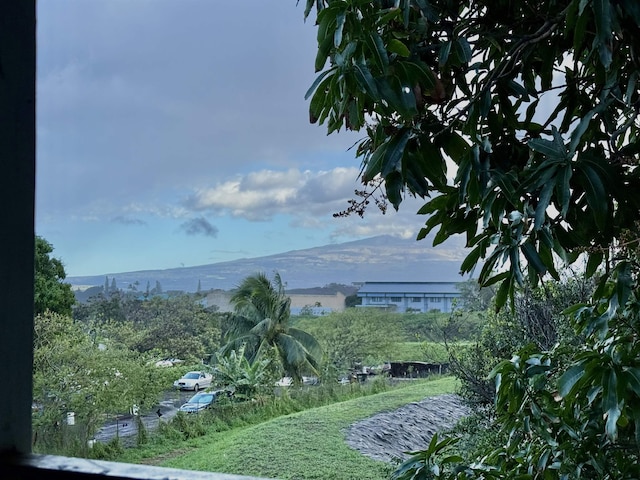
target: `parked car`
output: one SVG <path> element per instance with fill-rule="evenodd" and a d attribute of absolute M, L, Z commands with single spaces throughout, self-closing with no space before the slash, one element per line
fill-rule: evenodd
<path fill-rule="evenodd" d="M 303 375 L 302 380 L 303 385 L 317 385 L 320 383 L 318 377 L 314 376 L 304 376 Z"/>
<path fill-rule="evenodd" d="M 283 387 L 287 387 L 293 385 L 293 378 L 291 377 L 282 377 L 281 379 L 276 382 L 275 381 L 275 386 Z"/>
<path fill-rule="evenodd" d="M 181 378 L 174 382 L 174 387 L 178 388 L 181 390 L 193 390 L 196 392 L 202 389 L 206 388 L 210 386 L 212 381 L 212 375 L 204 372 L 198 371 L 191 371 L 182 376 Z"/>
<path fill-rule="evenodd" d="M 292 377 L 283 377 L 275 383 L 275 386 L 283 387 L 287 387 L 292 386 L 294 382 Z M 319 383 L 319 379 L 314 376 L 302 376 L 302 385 L 316 385 Z"/>
<path fill-rule="evenodd" d="M 189 401 L 181 406 L 178 411 L 189 413 L 196 413 L 211 407 L 212 403 L 215 401 L 217 396 L 220 392 L 199 392 L 189 399 Z"/>

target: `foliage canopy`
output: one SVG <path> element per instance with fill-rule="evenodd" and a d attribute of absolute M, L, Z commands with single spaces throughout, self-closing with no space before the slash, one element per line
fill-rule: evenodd
<path fill-rule="evenodd" d="M 53 251 L 53 246 L 42 237 L 36 235 L 35 240 L 35 260 L 34 287 L 34 309 L 35 315 L 41 314 L 48 310 L 61 314 L 71 315 L 71 308 L 75 302 L 75 298 L 70 285 L 62 281 L 67 277 L 63 265 L 60 260 L 50 255 Z"/>
<path fill-rule="evenodd" d="M 434 243 L 438 244 L 455 234 L 464 234 L 469 252 L 460 269 L 470 273 L 482 259 L 480 286 L 497 285 L 496 304 L 498 309 L 514 298 L 515 286 L 535 285 L 547 275 L 560 280 L 560 268 L 586 258 L 586 275 L 599 274 L 597 286 L 589 301 L 564 311 L 583 343 L 563 352 L 556 345 L 546 351 L 529 344 L 493 369 L 496 386 L 496 413 L 508 441 L 471 466 L 461 465 L 451 456 L 431 461 L 451 443 L 435 441 L 398 470 L 398 478 L 636 478 L 640 473 L 638 450 L 640 443 L 640 322 L 638 231 L 640 220 L 639 174 L 640 52 L 640 4 L 634 0 L 478 0 L 306 0 L 305 19 L 315 10 L 319 44 L 314 67 L 319 74 L 309 90 L 311 122 L 326 123 L 329 133 L 345 128 L 365 132 L 357 148 L 365 192 L 346 209 L 361 214 L 371 197 L 379 203 L 381 195 L 397 209 L 406 194 L 428 199 L 418 213 L 429 216 L 417 239 L 436 231 Z"/>
<path fill-rule="evenodd" d="M 396 210 L 406 194 L 430 199 L 418 213 L 430 215 L 418 236 L 419 240 L 436 228 L 435 244 L 454 234 L 465 233 L 470 252 L 460 269 L 469 273 L 481 258 L 486 260 L 478 278 L 484 286 L 504 280 L 498 292 L 498 304 L 502 306 L 517 284 L 549 274 L 558 279 L 558 262 L 574 263 L 582 252 L 588 253 L 590 274 L 608 258 L 608 246 L 626 230 L 634 229 L 640 210 L 638 164 L 640 149 L 638 141 L 640 94 L 638 90 L 640 8 L 634 0 L 547 0 L 536 2 L 493 0 L 470 2 L 451 0 L 306 0 L 305 17 L 317 10 L 318 49 L 314 68 L 320 73 L 308 92 L 311 122 L 326 123 L 329 134 L 342 128 L 366 132 L 356 151 L 363 162 L 360 177 L 372 196 L 379 187 Z M 510 271 L 496 274 L 493 268 L 506 264 Z"/>
<path fill-rule="evenodd" d="M 272 282 L 264 273 L 256 273 L 245 278 L 237 288 L 231 298 L 235 313 L 230 331 L 229 340 L 222 350 L 223 355 L 242 349 L 251 363 L 270 354 L 270 350 L 274 349 L 285 373 L 300 381 L 304 373 L 316 373 L 322 356 L 321 347 L 313 336 L 302 330 L 290 326 L 290 298 L 286 296 L 283 282 L 277 273 Z"/>

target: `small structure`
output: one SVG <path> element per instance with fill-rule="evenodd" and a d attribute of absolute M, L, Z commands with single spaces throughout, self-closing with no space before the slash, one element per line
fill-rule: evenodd
<path fill-rule="evenodd" d="M 448 364 L 434 363 L 430 363 L 418 361 L 403 361 L 399 362 L 389 362 L 390 366 L 389 373 L 391 377 L 400 378 L 423 378 L 435 374 L 442 374 L 448 372 Z"/>
<path fill-rule="evenodd" d="M 333 294 L 300 294 L 294 293 L 288 295 L 291 300 L 291 315 L 299 315 L 307 311 L 313 315 L 318 316 L 327 314 L 333 312 L 342 312 L 345 308 L 345 300 L 346 296 L 340 292 Z"/>
<path fill-rule="evenodd" d="M 447 313 L 451 312 L 455 301 L 459 301 L 461 294 L 457 287 L 458 282 L 365 282 L 357 292 L 357 296 L 362 299 L 362 304 L 358 307 L 365 307 L 386 308 L 400 313 L 407 312 L 426 312 L 435 310 Z"/>
<path fill-rule="evenodd" d="M 323 315 L 333 312 L 342 312 L 345 308 L 345 295 L 339 291 L 334 294 L 290 294 L 286 295 L 291 299 L 291 315 L 299 315 L 307 311 L 311 314 L 316 316 Z M 231 297 L 233 293 L 221 290 L 215 290 L 207 294 L 202 303 L 205 307 L 211 307 L 216 306 L 218 312 L 233 312 L 234 308 L 230 301 Z"/>

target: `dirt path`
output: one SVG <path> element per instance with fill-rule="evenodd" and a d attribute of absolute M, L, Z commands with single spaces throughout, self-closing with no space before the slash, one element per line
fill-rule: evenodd
<path fill-rule="evenodd" d="M 347 432 L 346 440 L 348 445 L 371 458 L 387 462 L 407 458 L 406 451 L 417 450 L 426 448 L 434 433 L 453 427 L 459 419 L 469 414 L 469 410 L 458 396 L 451 394 L 446 394 L 427 398 L 421 401 L 408 404 L 394 411 L 379 413 L 374 416 L 351 425 Z"/>

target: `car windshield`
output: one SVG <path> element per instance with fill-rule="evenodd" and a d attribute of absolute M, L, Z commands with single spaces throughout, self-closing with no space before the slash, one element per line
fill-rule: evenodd
<path fill-rule="evenodd" d="M 209 393 L 201 393 L 194 395 L 189 401 L 189 403 L 210 403 L 213 401 L 214 395 L 215 394 Z"/>
<path fill-rule="evenodd" d="M 183 378 L 188 379 L 198 379 L 200 375 L 198 372 L 190 372 L 186 374 L 185 374 Z"/>

